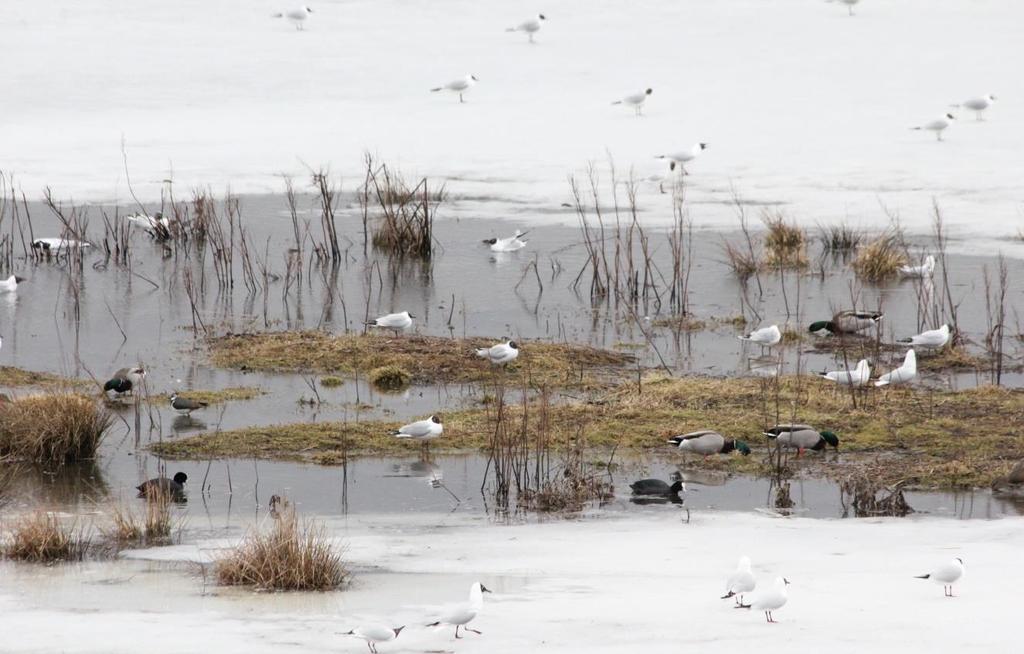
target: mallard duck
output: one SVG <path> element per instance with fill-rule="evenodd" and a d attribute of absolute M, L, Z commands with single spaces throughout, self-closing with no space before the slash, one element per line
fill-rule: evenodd
<path fill-rule="evenodd" d="M 118 395 L 133 392 L 134 387 L 140 384 L 146 373 L 144 369 L 140 367 L 123 368 L 116 371 L 110 380 L 106 382 L 103 388 L 104 393 L 112 391 Z"/>
<path fill-rule="evenodd" d="M 727 439 L 717 432 L 710 430 L 701 430 L 670 438 L 667 442 L 676 446 L 681 450 L 700 454 L 706 457 L 715 454 L 727 454 L 735 450 L 744 455 L 748 455 L 752 452 L 745 442 L 734 439 Z"/>
<path fill-rule="evenodd" d="M 826 331 L 831 334 L 855 333 L 872 328 L 884 317 L 882 313 L 876 312 L 860 312 L 852 310 L 846 310 L 836 313 L 831 320 L 812 322 L 808 329 L 812 333 Z"/>
<path fill-rule="evenodd" d="M 764 432 L 769 439 L 776 439 L 781 445 L 798 450 L 798 456 L 802 454 L 804 450 L 822 450 L 828 445 L 838 449 L 840 439 L 831 431 L 819 431 L 809 425 L 801 424 L 779 424 Z"/>

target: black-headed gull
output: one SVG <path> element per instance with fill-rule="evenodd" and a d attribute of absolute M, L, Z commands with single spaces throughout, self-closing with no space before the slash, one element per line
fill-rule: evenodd
<path fill-rule="evenodd" d="M 412 324 L 414 316 L 407 311 L 389 314 L 379 317 L 365 323 L 366 325 L 379 328 L 395 330 L 396 334 L 405 329 L 409 328 Z"/>
<path fill-rule="evenodd" d="M 307 6 L 300 6 L 292 9 L 272 15 L 276 18 L 285 18 L 293 23 L 297 30 L 304 30 L 304 25 L 306 21 L 314 11 Z"/>
<path fill-rule="evenodd" d="M 6 280 L 0 281 L 0 293 L 16 292 L 19 284 L 26 281 L 26 279 L 11 274 Z"/>
<path fill-rule="evenodd" d="M 695 159 L 708 147 L 707 143 L 701 142 L 696 144 L 688 151 L 683 151 L 659 155 L 655 158 L 663 160 L 669 160 L 679 165 L 682 174 L 686 175 L 690 174 L 685 170 L 685 165 Z"/>
<path fill-rule="evenodd" d="M 859 387 L 867 385 L 870 379 L 870 365 L 866 359 L 862 359 L 857 364 L 854 370 L 846 370 L 823 372 L 818 374 L 822 377 L 836 383 L 838 385 Z"/>
<path fill-rule="evenodd" d="M 700 430 L 693 432 L 669 438 L 668 443 L 675 445 L 681 451 L 697 453 L 706 457 L 715 454 L 727 454 L 735 450 L 746 456 L 752 452 L 749 447 L 744 441 L 726 438 L 716 431 L 708 430 Z"/>
<path fill-rule="evenodd" d="M 917 376 L 916 355 L 914 349 L 909 349 L 901 366 L 886 373 L 880 376 L 875 383 L 875 387 L 904 384 L 914 380 Z"/>
<path fill-rule="evenodd" d="M 773 347 L 782 341 L 782 335 L 781 331 L 777 325 L 773 324 L 753 331 L 745 335 L 737 337 L 741 340 L 749 341 L 760 345 L 764 347 Z"/>
<path fill-rule="evenodd" d="M 392 435 L 402 439 L 408 439 L 426 442 L 440 437 L 443 433 L 443 425 L 441 419 L 438 415 L 433 415 L 428 418 L 407 424 L 391 432 Z"/>
<path fill-rule="evenodd" d="M 447 608 L 437 620 L 425 626 L 437 626 L 444 625 L 455 626 L 455 639 L 463 638 L 459 634 L 459 628 L 478 634 L 483 633 L 467 626 L 482 611 L 483 603 L 483 594 L 492 592 L 480 583 L 476 582 L 471 586 L 468 602 Z"/>
<path fill-rule="evenodd" d="M 940 117 L 918 126 L 912 127 L 911 130 L 918 130 L 929 131 L 934 132 L 938 141 L 942 141 L 943 132 L 949 127 L 956 118 L 953 114 L 947 113 Z"/>
<path fill-rule="evenodd" d="M 492 252 L 512 252 L 524 248 L 528 242 L 520 239 L 527 233 L 517 229 L 515 233 L 512 237 L 483 239 L 483 243 L 489 245 Z"/>
<path fill-rule="evenodd" d="M 943 585 L 945 597 L 954 597 L 953 592 L 953 586 L 963 575 L 965 571 L 965 567 L 961 558 L 954 558 L 949 562 L 935 568 L 927 574 L 917 576 L 916 578 L 923 579 L 929 579 L 935 582 Z"/>
<path fill-rule="evenodd" d="M 636 115 L 642 115 L 642 109 L 644 104 L 647 99 L 653 92 L 653 88 L 648 88 L 644 91 L 640 92 L 625 96 L 625 97 L 612 103 L 612 105 L 625 105 L 633 108 Z"/>
<path fill-rule="evenodd" d="M 940 328 L 932 330 L 928 330 L 911 337 L 898 340 L 897 342 L 901 344 L 913 346 L 924 347 L 932 349 L 939 349 L 945 346 L 949 342 L 951 335 L 951 330 L 949 324 L 943 324 Z"/>
<path fill-rule="evenodd" d="M 481 348 L 474 350 L 478 357 L 486 359 L 495 365 L 503 365 L 509 363 L 514 360 L 519 356 L 519 347 L 515 341 L 510 340 L 504 343 L 499 343 L 487 348 Z"/>
<path fill-rule="evenodd" d="M 126 220 L 135 227 L 141 229 L 151 236 L 162 238 L 166 238 L 170 236 L 169 227 L 169 220 L 159 212 L 154 215 L 137 214 L 126 216 Z"/>
<path fill-rule="evenodd" d="M 736 570 L 727 580 L 726 587 L 726 594 L 720 599 L 727 599 L 731 597 L 736 597 L 736 605 L 739 606 L 743 603 L 744 594 L 753 591 L 756 586 L 756 579 L 751 569 L 751 562 L 750 558 L 746 556 L 742 556 L 739 560 Z"/>
<path fill-rule="evenodd" d="M 370 653 L 377 654 L 376 643 L 389 642 L 397 639 L 400 633 L 406 627 L 402 626 L 393 628 L 383 624 L 367 624 L 355 628 L 347 632 L 343 635 L 350 635 L 363 640 L 367 643 Z"/>
<path fill-rule="evenodd" d="M 430 89 L 431 92 L 449 91 L 458 94 L 460 104 L 465 102 L 463 95 L 469 91 L 479 80 L 473 74 L 469 74 L 461 78 L 450 82 L 442 86 Z"/>
<path fill-rule="evenodd" d="M 993 95 L 987 94 L 985 95 L 971 98 L 963 102 L 961 106 L 971 110 L 975 112 L 977 121 L 984 121 L 984 112 L 998 99 Z"/>
<path fill-rule="evenodd" d="M 738 604 L 736 608 L 744 608 L 764 612 L 768 623 L 772 623 L 776 622 L 773 617 L 773 611 L 780 609 L 787 603 L 788 599 L 787 587 L 790 582 L 786 579 L 782 577 L 776 578 L 772 587 L 758 593 L 752 597 L 750 603 L 746 604 Z"/>
<path fill-rule="evenodd" d="M 523 32 L 527 34 L 530 43 L 534 43 L 534 35 L 540 31 L 546 18 L 543 14 L 539 14 L 534 17 L 521 23 L 514 27 L 507 28 L 506 32 Z"/>
<path fill-rule="evenodd" d="M 920 265 L 904 265 L 899 267 L 898 271 L 901 276 L 909 278 L 927 278 L 933 275 L 936 264 L 935 259 L 933 255 L 928 255 Z"/>
<path fill-rule="evenodd" d="M 872 328 L 884 317 L 882 313 L 876 312 L 865 312 L 850 310 L 846 310 L 835 313 L 831 320 L 814 322 L 808 327 L 811 334 L 823 331 L 833 334 L 854 333 Z"/>
<path fill-rule="evenodd" d="M 806 450 L 824 450 L 828 444 L 837 449 L 839 445 L 839 439 L 832 431 L 819 431 L 807 424 L 792 424 L 786 423 L 777 425 L 762 433 L 770 439 L 775 439 L 781 445 L 793 449 L 798 449 L 798 457 Z"/>

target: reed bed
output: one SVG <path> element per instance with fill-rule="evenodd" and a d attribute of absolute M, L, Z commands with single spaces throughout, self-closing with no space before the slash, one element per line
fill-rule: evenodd
<path fill-rule="evenodd" d="M 764 264 L 773 268 L 803 269 L 808 267 L 809 263 L 807 252 L 808 239 L 805 231 L 786 219 L 782 212 L 763 212 L 762 221 L 767 229 L 767 233 L 764 239 L 765 257 Z"/>
<path fill-rule="evenodd" d="M 373 211 L 377 214 L 377 223 L 373 231 L 372 242 L 376 249 L 403 257 L 408 256 L 430 259 L 433 253 L 433 223 L 438 207 L 447 196 L 443 185 L 432 189 L 426 176 L 410 188 L 401 175 L 384 164 L 378 166 L 368 157 L 365 190 L 361 197 L 364 202 L 376 201 Z M 369 204 L 364 204 L 364 215 L 371 211 Z"/>
<path fill-rule="evenodd" d="M 145 545 L 163 544 L 170 540 L 174 527 L 171 511 L 172 499 L 171 494 L 156 490 L 147 494 L 144 510 L 139 513 L 130 506 L 122 504 L 115 505 L 112 510 L 110 527 L 103 530 L 104 536 L 119 547 L 130 545 Z"/>
<path fill-rule="evenodd" d="M 80 528 L 75 524 L 65 524 L 54 514 L 41 510 L 37 510 L 14 519 L 10 529 L 10 537 L 3 549 L 4 555 L 9 559 L 27 562 L 50 563 L 82 560 L 90 549 L 91 543 L 90 536 L 84 528 Z"/>
<path fill-rule="evenodd" d="M 908 260 L 902 237 L 898 230 L 890 229 L 870 241 L 858 249 L 856 256 L 852 263 L 852 268 L 858 276 L 868 282 L 877 283 L 889 280 L 897 275 L 900 267 L 907 264 Z"/>
<path fill-rule="evenodd" d="M 287 506 L 277 513 L 269 529 L 251 531 L 237 548 L 215 564 L 215 574 L 219 584 L 252 586 L 260 590 L 277 590 L 320 591 L 337 589 L 343 586 L 349 575 L 341 556 L 330 544 L 323 527 L 300 521 L 292 507 Z"/>
<path fill-rule="evenodd" d="M 866 238 L 864 232 L 844 222 L 831 225 L 819 225 L 819 238 L 824 253 L 833 253 L 844 254 L 851 253 L 858 249 Z"/>
<path fill-rule="evenodd" d="M 0 403 L 0 455 L 34 462 L 60 465 L 93 458 L 114 416 L 102 404 L 93 398 L 71 393 L 56 393 L 18 398 L 11 402 Z"/>

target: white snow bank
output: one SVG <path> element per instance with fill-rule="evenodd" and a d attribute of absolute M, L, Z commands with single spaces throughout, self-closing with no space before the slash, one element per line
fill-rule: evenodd
<path fill-rule="evenodd" d="M 409 625 L 397 642 L 381 648 L 382 652 L 448 651 L 505 653 L 544 650 L 562 652 L 732 652 L 754 648 L 764 654 L 827 649 L 831 652 L 1009 651 L 1016 641 L 1012 617 L 1024 575 L 1017 561 L 1024 537 L 1019 521 L 777 519 L 751 514 L 698 514 L 691 524 L 681 524 L 677 510 L 662 514 L 502 527 L 447 516 L 440 527 L 417 518 L 367 517 L 332 525 L 356 568 L 382 567 L 387 573 L 362 573 L 348 591 L 324 594 L 260 594 L 218 589 L 217 596 L 199 596 L 199 579 L 191 595 L 151 574 L 132 578 L 138 593 L 165 594 L 165 610 L 139 610 L 125 599 L 123 585 L 112 602 L 101 585 L 90 590 L 90 607 L 58 609 L 61 583 L 77 587 L 78 580 L 59 569 L 48 569 L 49 583 L 24 583 L 21 575 L 6 574 L 0 597 L 3 651 L 138 652 L 143 643 L 147 652 L 364 652 L 365 645 L 337 634 L 371 618 Z M 731 608 L 732 600 L 720 600 L 725 579 L 742 553 L 750 555 L 761 583 L 781 573 L 791 581 L 789 605 L 774 614 L 781 624 L 766 625 L 763 616 Z M 421 626 L 437 605 L 462 599 L 473 580 L 481 580 L 496 593 L 487 596 L 485 612 L 473 625 L 485 633 L 454 642 L 451 629 L 433 630 Z M 956 555 L 964 559 L 968 572 L 954 599 L 943 598 L 941 587 L 912 577 Z"/>
<path fill-rule="evenodd" d="M 536 45 L 502 29 L 538 11 L 535 3 L 497 3 L 472 0 L 317 2 L 304 33 L 269 15 L 286 3 L 239 0 L 94 0 L 12 4 L 0 24 L 5 64 L 0 71 L 5 94 L 0 129 L 0 169 L 13 174 L 31 198 L 50 184 L 61 198 L 128 200 L 120 148 L 125 137 L 135 191 L 145 198 L 158 198 L 162 180 L 173 175 L 179 197 L 198 184 L 241 191 L 281 191 L 280 171 L 306 176 L 305 165 L 328 163 L 355 183 L 364 149 L 376 151 L 408 172 L 449 176 L 454 194 L 492 195 L 529 201 L 519 219 L 575 221 L 571 214 L 540 214 L 567 199 L 566 175 L 611 152 L 620 166 L 647 175 L 659 168 L 652 157 L 706 140 L 711 146 L 691 167 L 691 212 L 699 225 L 736 225 L 729 202 L 731 185 L 752 201 L 791 203 L 790 212 L 806 224 L 849 218 L 853 223 L 879 225 L 887 221 L 878 203 L 886 203 L 912 230 L 927 231 L 933 197 L 946 209 L 955 236 L 1001 238 L 1016 233 L 1024 187 L 1024 90 L 1018 68 L 1024 4 L 997 0 L 864 1 L 851 19 L 843 6 L 810 0 L 750 0 L 682 1 L 558 0 L 543 7 L 548 19 Z M 982 124 L 965 111 L 944 142 L 908 129 L 950 109 L 949 105 L 986 92 L 1002 97 Z M 481 79 L 463 104 L 428 89 L 469 72 Z M 647 86 L 655 90 L 641 119 L 609 102 Z M 649 185 L 641 197 L 653 220 L 670 220 L 669 201 Z"/>

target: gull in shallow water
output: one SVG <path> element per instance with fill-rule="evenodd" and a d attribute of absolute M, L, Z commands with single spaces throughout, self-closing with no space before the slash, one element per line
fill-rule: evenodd
<path fill-rule="evenodd" d="M 642 115 L 642 109 L 644 104 L 647 99 L 653 92 L 653 88 L 648 88 L 644 91 L 640 92 L 625 96 L 625 97 L 612 103 L 612 105 L 625 105 L 633 108 L 636 115 Z"/>
<path fill-rule="evenodd" d="M 974 111 L 976 116 L 976 121 L 984 121 L 984 112 L 998 99 L 993 95 L 987 94 L 982 96 L 973 97 L 963 102 L 961 106 Z"/>
<path fill-rule="evenodd" d="M 870 367 L 867 359 L 862 359 L 858 363 L 854 370 L 831 371 L 827 372 L 819 373 L 821 377 L 834 382 L 839 385 L 859 387 L 867 385 L 870 379 Z"/>
<path fill-rule="evenodd" d="M 947 113 L 942 116 L 934 120 L 928 122 L 922 125 L 917 126 L 910 128 L 913 130 L 931 131 L 935 134 L 938 141 L 942 141 L 943 132 L 949 127 L 955 119 L 955 116 L 949 113 Z"/>
<path fill-rule="evenodd" d="M 742 608 L 755 610 L 764 612 L 768 623 L 775 623 L 772 612 L 781 608 L 787 603 L 788 599 L 787 586 L 791 583 L 783 577 L 778 577 L 771 588 L 756 594 L 751 600 L 749 604 L 738 604 L 736 608 Z"/>
<path fill-rule="evenodd" d="M 954 597 L 953 590 L 953 585 L 963 576 L 965 569 L 962 559 L 958 558 L 954 558 L 949 562 L 935 568 L 927 574 L 917 576 L 916 578 L 923 579 L 929 579 L 935 582 L 943 585 L 945 597 Z"/>
<path fill-rule="evenodd" d="M 945 346 L 949 342 L 951 335 L 951 331 L 948 324 L 943 324 L 940 328 L 926 331 L 911 337 L 898 340 L 898 343 L 906 345 L 924 347 L 932 349 L 939 349 Z"/>
<path fill-rule="evenodd" d="M 0 281 L 0 293 L 16 292 L 19 284 L 27 280 L 24 278 L 11 275 L 6 280 Z"/>
<path fill-rule="evenodd" d="M 907 351 L 904 361 L 901 366 L 885 374 L 881 375 L 875 383 L 875 387 L 904 384 L 914 380 L 917 376 L 916 356 L 915 352 L 912 348 Z"/>
<path fill-rule="evenodd" d="M 750 558 L 746 556 L 742 556 L 739 560 L 736 571 L 727 579 L 726 588 L 726 594 L 720 598 L 725 599 L 735 596 L 737 608 L 743 603 L 744 594 L 753 591 L 756 586 L 756 579 L 751 570 L 751 562 Z"/>
<path fill-rule="evenodd" d="M 169 219 L 165 217 L 159 211 L 155 215 L 137 214 L 126 216 L 126 220 L 135 227 L 141 229 L 151 236 L 165 238 L 169 236 Z"/>
<path fill-rule="evenodd" d="M 402 330 L 409 328 L 412 324 L 412 319 L 415 317 L 407 311 L 389 314 L 374 319 L 365 323 L 368 326 L 395 330 L 396 335 Z"/>
<path fill-rule="evenodd" d="M 464 77 L 450 82 L 442 86 L 430 89 L 431 92 L 449 91 L 458 94 L 460 103 L 465 103 L 463 95 L 469 91 L 479 80 L 473 74 L 469 74 Z"/>
<path fill-rule="evenodd" d="M 446 625 L 455 626 L 455 639 L 463 638 L 458 633 L 461 626 L 466 631 L 471 631 L 479 635 L 481 632 L 466 626 L 482 611 L 483 603 L 483 594 L 492 592 L 478 582 L 471 586 L 468 602 L 448 608 L 436 621 L 425 626 L 435 626 Z"/>
<path fill-rule="evenodd" d="M 689 175 L 684 166 L 695 159 L 708 147 L 707 143 L 700 142 L 696 144 L 688 151 L 682 151 L 666 154 L 659 155 L 655 158 L 663 160 L 668 160 L 678 164 L 683 175 Z"/>
<path fill-rule="evenodd" d="M 483 239 L 483 243 L 489 245 L 492 252 L 509 252 L 516 251 L 525 247 L 528 242 L 520 239 L 527 233 L 517 229 L 515 233 L 512 237 Z"/>
<path fill-rule="evenodd" d="M 38 238 L 32 241 L 31 248 L 39 250 L 48 254 L 70 249 L 91 247 L 91 244 L 86 242 L 72 239 L 58 238 L 46 237 L 48 238 Z"/>
<path fill-rule="evenodd" d="M 534 43 L 534 35 L 540 31 L 546 18 L 542 13 L 535 16 L 535 17 L 525 21 L 514 27 L 507 28 L 505 32 L 523 32 L 527 34 L 530 43 Z"/>
<path fill-rule="evenodd" d="M 364 640 L 367 643 L 370 653 L 377 654 L 376 643 L 389 642 L 397 639 L 404 626 L 393 628 L 383 624 L 367 624 L 358 627 L 347 632 L 343 635 L 350 635 Z"/>
<path fill-rule="evenodd" d="M 417 440 L 425 443 L 437 438 L 443 434 L 443 425 L 441 419 L 438 415 L 433 415 L 428 418 L 404 425 L 398 429 L 391 432 L 391 434 L 401 439 L 408 439 Z"/>
<path fill-rule="evenodd" d="M 486 359 L 495 365 L 503 365 L 509 363 L 517 358 L 519 354 L 519 348 L 515 341 L 509 340 L 507 342 L 497 344 L 487 348 L 480 348 L 475 350 L 476 356 Z"/>
<path fill-rule="evenodd" d="M 310 14 L 312 14 L 313 10 L 306 6 L 301 6 L 290 10 L 274 14 L 273 17 L 278 18 L 286 18 L 293 23 L 297 30 L 304 30 L 304 25 Z"/>
<path fill-rule="evenodd" d="M 920 265 L 904 265 L 899 267 L 898 271 L 901 276 L 909 278 L 929 278 L 933 276 L 936 263 L 935 259 L 933 255 L 928 255 Z"/>
<path fill-rule="evenodd" d="M 760 345 L 763 347 L 772 347 L 781 342 L 782 336 L 781 330 L 774 324 L 767 327 L 760 328 L 738 338 L 741 340 L 749 341 Z"/>

